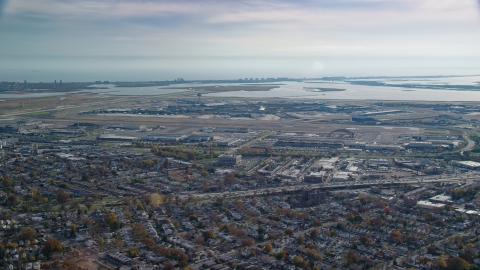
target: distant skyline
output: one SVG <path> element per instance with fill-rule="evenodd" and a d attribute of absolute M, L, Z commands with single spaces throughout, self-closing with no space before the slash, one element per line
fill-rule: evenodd
<path fill-rule="evenodd" d="M 31 81 L 49 80 L 80 81 L 109 80 L 113 81 L 138 80 L 161 80 L 182 77 L 186 79 L 231 79 L 249 77 L 320 77 L 324 76 L 425 75 L 480 74 L 480 0 L 383 0 L 223 1 L 217 0 L 185 1 L 71 0 L 10 1 L 0 0 L 0 80 Z"/>

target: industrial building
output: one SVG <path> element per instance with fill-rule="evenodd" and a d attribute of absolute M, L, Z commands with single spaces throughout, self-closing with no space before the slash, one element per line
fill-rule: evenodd
<path fill-rule="evenodd" d="M 201 135 L 193 134 L 183 139 L 184 142 L 206 142 L 211 141 L 213 140 L 213 136 L 207 135 Z"/>
<path fill-rule="evenodd" d="M 233 155 L 223 154 L 218 157 L 217 162 L 220 165 L 235 165 L 241 162 L 242 158 L 242 156 L 240 155 Z"/>
<path fill-rule="evenodd" d="M 250 131 L 250 129 L 246 128 L 234 128 L 236 129 L 228 128 L 217 128 L 213 131 L 220 133 L 249 133 Z"/>
<path fill-rule="evenodd" d="M 429 198 L 429 202 L 430 201 L 434 203 L 449 204 L 449 205 L 453 204 L 452 197 L 447 195 L 436 195 L 436 196 Z"/>
<path fill-rule="evenodd" d="M 179 142 L 188 137 L 186 135 L 176 134 L 159 134 L 157 135 L 149 135 L 149 137 L 143 138 L 142 139 L 142 140 L 147 141 L 169 142 Z"/>
<path fill-rule="evenodd" d="M 243 141 L 242 139 L 234 138 L 229 138 L 221 140 L 220 140 L 216 142 L 218 146 L 225 147 L 237 146 L 241 144 Z"/>
<path fill-rule="evenodd" d="M 134 141 L 138 139 L 137 137 L 125 136 L 120 136 L 115 134 L 107 133 L 103 133 L 99 135 L 98 139 L 101 140 L 119 141 L 126 141 L 130 142 Z"/>
<path fill-rule="evenodd" d="M 343 148 L 345 143 L 341 142 L 318 141 L 313 140 L 309 141 L 305 140 L 306 141 L 288 140 L 280 140 L 275 143 L 275 146 L 294 147 L 301 147 L 322 148 Z"/>
<path fill-rule="evenodd" d="M 469 161 L 455 161 L 454 164 L 459 167 L 466 168 L 472 170 L 478 170 L 480 168 L 480 164 L 479 162 Z"/>
<path fill-rule="evenodd" d="M 322 171 L 318 172 L 311 172 L 303 178 L 305 182 L 316 183 L 324 182 L 326 180 L 327 176 L 327 172 L 326 171 Z"/>
<path fill-rule="evenodd" d="M 440 211 L 441 210 L 443 210 L 446 205 L 441 203 L 434 203 L 427 201 L 418 201 L 417 204 L 417 206 L 424 209 Z"/>
<path fill-rule="evenodd" d="M 410 143 L 406 143 L 404 147 L 406 148 L 404 149 L 435 149 L 443 146 L 438 144 L 434 144 L 431 142 L 412 142 Z"/>
<path fill-rule="evenodd" d="M 352 175 L 348 172 L 338 172 L 332 177 L 332 181 L 336 182 L 340 182 L 349 180 L 351 176 Z"/>
<path fill-rule="evenodd" d="M 403 150 L 403 147 L 402 147 L 398 145 L 392 145 L 374 144 L 366 144 L 364 148 L 366 149 L 364 150 L 379 151 L 398 151 Z"/>

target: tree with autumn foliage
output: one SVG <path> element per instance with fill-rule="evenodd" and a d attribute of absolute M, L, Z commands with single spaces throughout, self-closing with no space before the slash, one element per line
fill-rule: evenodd
<path fill-rule="evenodd" d="M 313 228 L 310 232 L 310 236 L 312 239 L 316 239 L 320 234 L 320 232 L 317 228 Z"/>
<path fill-rule="evenodd" d="M 294 235 L 294 231 L 291 229 L 289 228 L 284 231 L 285 235 L 289 236 L 293 236 Z"/>
<path fill-rule="evenodd" d="M 54 252 L 58 252 L 62 251 L 63 247 L 59 240 L 55 238 L 49 238 L 44 244 L 43 248 L 44 252 L 47 257 L 47 258 L 51 258 L 51 257 Z"/>
<path fill-rule="evenodd" d="M 463 259 L 459 257 L 454 257 L 449 259 L 448 259 L 446 263 L 447 265 L 447 270 L 469 270 L 470 268 L 470 266 L 468 262 Z"/>
<path fill-rule="evenodd" d="M 104 217 L 105 223 L 107 223 L 110 227 L 112 230 L 116 230 L 120 228 L 120 223 L 119 223 L 117 215 L 114 213 L 109 213 Z"/>
<path fill-rule="evenodd" d="M 265 245 L 263 250 L 267 253 L 269 253 L 273 251 L 273 249 L 272 244 L 269 243 L 265 244 Z"/>
<path fill-rule="evenodd" d="M 444 261 L 446 260 L 440 259 L 435 263 L 435 266 L 442 269 L 447 268 L 447 263 Z"/>
<path fill-rule="evenodd" d="M 253 246 L 255 243 L 254 239 L 250 237 L 248 237 L 246 238 L 241 241 L 243 247 L 244 246 Z"/>
<path fill-rule="evenodd" d="M 400 232 L 398 231 L 392 231 L 390 235 L 392 240 L 398 243 L 402 241 L 402 236 Z"/>
<path fill-rule="evenodd" d="M 355 250 L 350 250 L 347 254 L 346 258 L 347 262 L 347 264 L 352 264 L 358 262 L 360 259 L 359 253 Z"/>
<path fill-rule="evenodd" d="M 216 235 L 211 231 L 205 231 L 202 233 L 205 240 L 214 239 L 216 239 Z"/>
<path fill-rule="evenodd" d="M 57 201 L 58 202 L 62 204 L 66 203 L 67 201 L 70 197 L 63 189 L 59 189 L 56 197 Z"/>
<path fill-rule="evenodd" d="M 132 227 L 132 231 L 135 239 L 140 240 L 141 240 L 147 236 L 147 231 L 144 225 L 140 224 L 136 224 Z"/>
<path fill-rule="evenodd" d="M 24 227 L 20 229 L 20 237 L 24 240 L 31 240 L 35 237 L 36 233 L 36 232 L 33 228 L 29 227 Z"/>

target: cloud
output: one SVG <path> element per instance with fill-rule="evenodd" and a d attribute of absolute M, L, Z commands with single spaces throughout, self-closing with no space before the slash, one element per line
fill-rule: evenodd
<path fill-rule="evenodd" d="M 1 18 L 3 11 L 4 7 L 5 8 L 7 1 L 8 0 L 0 0 L 0 18 Z"/>
<path fill-rule="evenodd" d="M 395 56 L 408 57 L 431 56 L 468 56 L 480 53 L 476 48 L 480 42 L 477 1 L 463 0 L 302 0 L 295 1 L 283 0 L 262 1 L 254 0 L 165 0 L 159 1 L 139 0 L 47 0 L 38 1 L 17 0 L 9 2 L 0 26 L 2 37 L 0 44 L 0 58 L 9 60 L 0 62 L 0 66 L 19 65 L 15 57 L 24 59 L 21 65 L 30 61 L 40 66 L 57 56 L 65 60 L 55 62 L 66 66 L 81 63 L 87 65 L 96 58 L 106 67 L 114 67 L 122 63 L 132 63 L 133 59 L 156 59 L 147 65 L 164 65 L 166 58 L 171 59 L 168 66 L 178 63 L 173 59 L 181 59 L 178 65 L 188 65 L 189 58 L 194 63 L 206 63 L 198 59 L 214 59 L 212 63 L 230 64 L 240 59 L 288 57 L 310 58 L 304 65 L 310 69 L 324 70 L 332 66 L 324 57 L 388 57 Z M 73 59 L 90 59 L 83 62 Z"/>
<path fill-rule="evenodd" d="M 226 27 L 230 29 L 240 25 L 247 28 L 255 23 L 254 28 L 268 30 L 282 24 L 289 24 L 296 28 L 322 29 L 329 28 L 359 28 L 380 25 L 384 26 L 406 24 L 415 24 L 429 22 L 466 20 L 471 17 L 468 11 L 471 0 L 337 0 L 315 0 L 291 1 L 283 0 L 267 1 L 245 0 L 236 1 L 206 0 L 199 1 L 187 0 L 166 0 L 162 1 L 142 0 L 105 0 L 101 1 L 91 0 L 44 0 L 40 1 L 20 0 L 14 0 L 6 11 L 15 16 L 21 16 L 35 18 L 44 18 L 50 20 L 76 21 L 97 22 L 122 22 L 168 29 L 185 26 L 195 29 L 199 27 Z"/>
<path fill-rule="evenodd" d="M 176 1 L 142 1 L 120 0 L 105 0 L 101 1 L 89 0 L 45 0 L 33 2 L 29 0 L 14 0 L 9 9 L 11 13 L 27 13 L 39 15 L 68 16 L 100 15 L 110 17 L 117 17 L 163 15 L 200 15 L 208 16 L 223 13 L 232 17 L 243 13 L 286 12 L 290 10 L 297 11 L 359 11 L 404 10 L 413 9 L 427 5 L 431 8 L 446 6 L 451 9 L 466 0 L 453 1 L 449 0 L 438 1 L 428 0 L 338 0 L 300 1 L 296 2 L 288 1 L 254 1 L 250 0 L 236 1 L 207 0 L 197 1 L 180 0 Z"/>

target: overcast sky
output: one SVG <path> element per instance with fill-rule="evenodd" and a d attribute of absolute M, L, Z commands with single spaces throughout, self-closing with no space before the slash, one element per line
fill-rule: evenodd
<path fill-rule="evenodd" d="M 480 9 L 478 0 L 307 0 L 288 1 L 198 0 L 192 1 L 174 0 L 157 1 L 139 0 L 0 0 L 2 11 L 0 17 L 0 79 L 34 78 L 54 72 L 77 73 L 79 80 L 102 79 L 121 80 L 170 79 L 181 76 L 187 79 L 262 77 L 314 77 L 338 75 L 355 76 L 382 75 L 469 74 L 480 74 Z"/>

